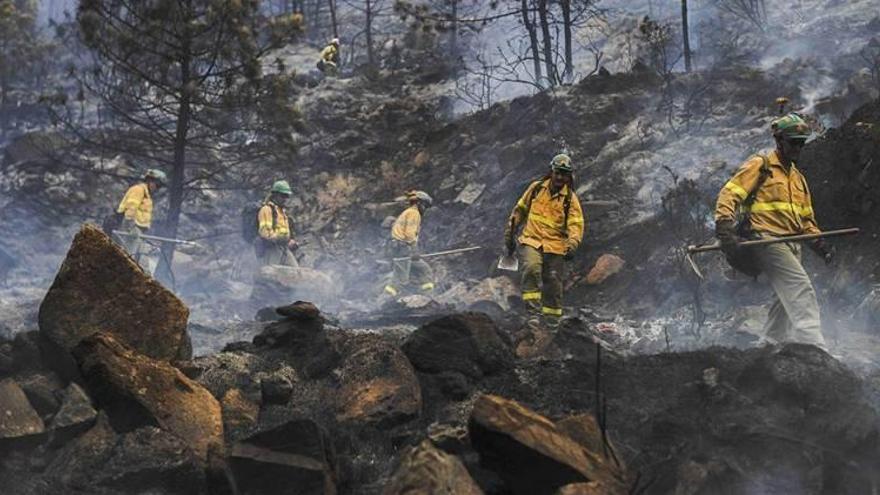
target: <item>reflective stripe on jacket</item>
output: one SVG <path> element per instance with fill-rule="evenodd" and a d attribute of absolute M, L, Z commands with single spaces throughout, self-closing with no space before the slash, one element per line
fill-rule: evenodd
<path fill-rule="evenodd" d="M 149 188 L 146 183 L 140 183 L 130 187 L 125 194 L 117 209 L 117 213 L 124 213 L 126 219 L 134 221 L 137 226 L 145 229 L 149 228 L 151 224 L 153 204 L 150 195 Z"/>
<path fill-rule="evenodd" d="M 812 206 L 811 195 L 805 179 L 793 163 L 789 171 L 785 170 L 775 150 L 766 155 L 770 172 L 758 191 L 750 210 L 750 222 L 753 231 L 777 236 L 820 233 Z M 763 160 L 760 156 L 754 156 L 745 162 L 725 185 L 720 192 L 716 203 L 715 221 L 726 220 L 735 221 L 737 209 L 757 183 L 760 177 Z"/>
<path fill-rule="evenodd" d="M 545 180 L 533 182 L 518 201 L 511 214 L 517 225 L 521 224 L 526 214 L 524 229 L 518 240 L 521 243 L 551 254 L 565 254 L 568 249 L 575 250 L 582 240 L 586 226 L 584 215 L 577 195 L 572 190 L 567 225 L 567 233 L 563 231 L 564 221 L 564 204 L 568 189 L 567 185 L 555 194 L 550 191 L 550 178 Z M 536 186 L 541 188 L 529 207 L 529 201 Z"/>
<path fill-rule="evenodd" d="M 391 229 L 391 235 L 393 239 L 411 244 L 417 242 L 419 233 L 421 219 L 421 215 L 416 205 L 412 205 L 403 211 L 394 222 Z"/>
<path fill-rule="evenodd" d="M 289 225 L 288 218 L 283 208 L 278 206 L 271 202 L 266 202 L 260 209 L 258 213 L 259 236 L 266 240 L 274 240 L 284 238 L 290 238 L 292 233 Z"/>

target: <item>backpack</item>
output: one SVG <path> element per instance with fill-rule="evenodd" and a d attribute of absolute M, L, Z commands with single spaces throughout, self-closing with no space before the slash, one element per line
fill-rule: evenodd
<path fill-rule="evenodd" d="M 242 209 L 241 216 L 241 230 L 242 238 L 248 243 L 253 243 L 259 236 L 259 221 L 258 217 L 260 209 L 267 203 L 261 202 L 250 203 L 249 205 Z M 273 207 L 273 229 L 274 229 L 276 221 L 275 209 Z"/>
<path fill-rule="evenodd" d="M 569 184 L 567 193 L 563 201 L 563 221 L 562 232 L 566 237 L 568 234 L 568 221 L 571 203 L 573 194 L 574 184 Z M 532 203 L 543 187 L 543 182 L 550 176 L 548 175 L 537 181 L 539 184 L 532 188 L 526 208 L 526 216 L 528 216 Z"/>

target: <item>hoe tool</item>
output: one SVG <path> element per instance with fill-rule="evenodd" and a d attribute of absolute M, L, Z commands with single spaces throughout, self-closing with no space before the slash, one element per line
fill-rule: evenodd
<path fill-rule="evenodd" d="M 739 246 L 745 247 L 774 244 L 785 242 L 800 242 L 830 237 L 859 234 L 859 228 L 848 228 L 844 229 L 828 231 L 817 234 L 803 234 L 776 238 L 768 239 L 760 239 L 741 242 Z M 701 272 L 692 258 L 693 254 L 712 251 L 717 251 L 721 249 L 721 245 L 718 241 L 712 244 L 697 246 L 692 245 L 687 247 L 685 257 L 691 267 L 695 273 L 700 279 L 704 278 Z"/>

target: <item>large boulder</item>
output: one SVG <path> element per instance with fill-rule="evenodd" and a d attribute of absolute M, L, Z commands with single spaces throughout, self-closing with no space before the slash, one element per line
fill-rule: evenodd
<path fill-rule="evenodd" d="M 332 495 L 336 493 L 335 455 L 325 431 L 314 421 L 304 419 L 291 421 L 270 430 L 260 432 L 232 445 L 228 452 L 229 464 L 238 493 L 245 495 L 251 494 Z"/>
<path fill-rule="evenodd" d="M 343 364 L 340 371 L 341 385 L 337 393 L 336 412 L 337 421 L 346 422 L 354 422 L 382 427 L 391 426 L 413 419 L 419 414 L 422 406 L 420 384 L 412 366 L 400 349 L 389 344 L 376 335 L 359 335 L 348 340 L 343 351 Z"/>
<path fill-rule="evenodd" d="M 202 461 L 207 461 L 209 451 L 216 449 L 223 450 L 223 428 L 220 405 L 207 389 L 185 376 L 181 371 L 164 361 L 153 359 L 137 353 L 116 340 L 110 334 L 97 333 L 84 339 L 73 351 L 89 391 L 101 408 L 108 412 L 111 423 L 117 431 L 127 431 L 143 426 L 157 426 L 183 439 Z"/>
<path fill-rule="evenodd" d="M 388 484 L 383 491 L 383 495 L 408 495 L 416 493 L 422 495 L 482 495 L 483 492 L 472 478 L 466 468 L 458 458 L 437 449 L 428 439 L 417 446 L 410 448 L 402 457 L 399 466 Z"/>
<path fill-rule="evenodd" d="M 95 226 L 85 224 L 76 236 L 69 251 L 40 307 L 38 320 L 40 329 L 50 340 L 67 350 L 72 349 L 84 338 L 98 331 L 110 333 L 120 342 L 151 358 L 169 360 L 177 358 L 188 358 L 189 341 L 186 331 L 189 310 L 175 295 L 145 273 L 137 263 Z"/>
<path fill-rule="evenodd" d="M 45 428 L 42 420 L 39 415 L 30 404 L 24 392 L 13 379 L 9 378 L 0 381 L 0 445 L 6 440 L 12 440 L 39 434 L 43 432 Z"/>
<path fill-rule="evenodd" d="M 341 288 L 339 284 L 326 274 L 311 268 L 304 267 L 270 266 L 261 267 L 254 279 L 254 284 L 251 299 L 263 306 L 270 306 L 284 304 L 290 301 L 303 300 L 313 301 L 321 305 L 335 303 Z"/>
<path fill-rule="evenodd" d="M 423 372 L 436 373 L 452 371 L 461 373 L 471 378 L 478 379 L 485 375 L 491 375 L 512 367 L 513 357 L 511 349 L 500 336 L 498 328 L 486 314 L 465 312 L 446 316 L 430 322 L 418 329 L 409 336 L 403 346 L 403 350 L 416 369 Z"/>
<path fill-rule="evenodd" d="M 469 421 L 469 430 L 473 447 L 480 455 L 481 464 L 499 474 L 509 490 L 516 494 L 551 495 L 564 486 L 576 483 L 596 482 L 601 485 L 605 494 L 627 493 L 626 485 L 606 463 L 599 453 L 592 452 L 562 433 L 553 422 L 513 401 L 498 396 L 482 395 L 475 402 Z"/>

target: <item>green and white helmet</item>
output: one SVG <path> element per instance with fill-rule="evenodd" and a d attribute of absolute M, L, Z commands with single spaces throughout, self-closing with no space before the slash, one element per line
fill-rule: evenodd
<path fill-rule="evenodd" d="M 571 173 L 573 172 L 572 161 L 569 155 L 561 153 L 554 156 L 550 163 L 551 170 Z"/>
<path fill-rule="evenodd" d="M 781 137 L 789 139 L 807 139 L 812 135 L 812 130 L 810 126 L 799 114 L 793 112 L 774 120 L 771 124 L 771 129 L 773 133 L 774 137 Z"/>
<path fill-rule="evenodd" d="M 279 180 L 274 182 L 271 188 L 270 193 L 277 193 L 288 196 L 292 194 L 292 190 L 289 184 L 286 180 Z"/>
<path fill-rule="evenodd" d="M 160 184 L 164 186 L 167 182 L 167 176 L 165 172 L 161 170 L 155 169 L 149 169 L 145 172 L 144 177 L 146 179 L 153 179 Z"/>

